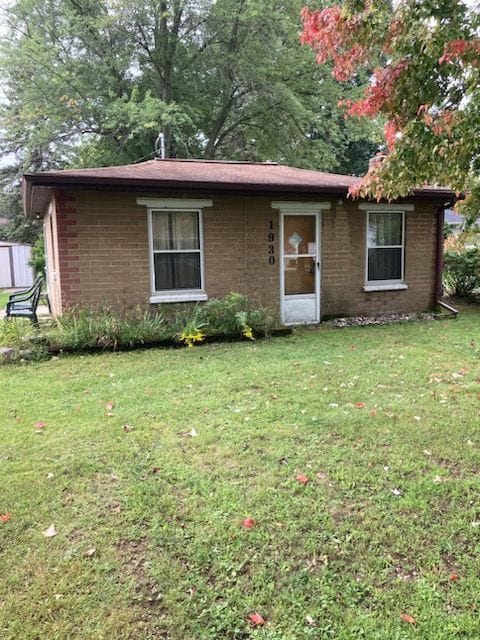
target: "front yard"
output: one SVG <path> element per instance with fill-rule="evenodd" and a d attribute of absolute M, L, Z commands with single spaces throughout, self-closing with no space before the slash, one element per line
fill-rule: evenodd
<path fill-rule="evenodd" d="M 252 638 L 268 640 L 335 639 L 347 640 L 476 639 L 480 637 L 479 575 L 480 571 L 480 313 L 468 310 L 455 321 L 364 328 L 299 330 L 294 336 L 267 341 L 55 359 L 44 363 L 0 369 L 0 546 L 2 565 L 0 584 L 0 637 L 4 640 L 122 640 L 241 640 Z M 255 521 L 250 529 L 242 523 L 247 517 Z"/>

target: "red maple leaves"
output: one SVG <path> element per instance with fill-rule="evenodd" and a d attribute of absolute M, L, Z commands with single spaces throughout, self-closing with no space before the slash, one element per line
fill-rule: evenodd
<path fill-rule="evenodd" d="M 262 626 L 265 624 L 265 620 L 258 612 L 254 612 L 248 616 L 248 618 L 252 626 Z"/>
<path fill-rule="evenodd" d="M 301 42 L 310 45 L 316 53 L 317 62 L 321 64 L 332 58 L 334 65 L 332 73 L 335 78 L 340 81 L 346 81 L 352 76 L 358 65 L 365 61 L 367 56 L 366 49 L 355 40 L 355 35 L 360 22 L 355 18 L 346 18 L 343 14 L 340 6 L 332 6 L 319 11 L 310 11 L 305 7 L 302 11 L 303 31 L 301 37 Z"/>
<path fill-rule="evenodd" d="M 480 61 L 478 57 L 480 53 L 480 39 L 464 40 L 466 39 L 457 39 L 447 42 L 444 46 L 444 50 L 443 54 L 438 61 L 440 65 L 447 64 L 457 60 L 462 60 L 471 62 L 477 65 Z"/>
<path fill-rule="evenodd" d="M 246 517 L 242 522 L 242 526 L 245 528 L 250 529 L 255 527 L 255 523 L 256 524 L 254 519 L 250 517 Z"/>
<path fill-rule="evenodd" d="M 303 474 L 298 474 L 295 479 L 296 479 L 297 482 L 304 485 L 308 484 L 309 480 L 308 476 L 307 476 Z"/>
<path fill-rule="evenodd" d="M 373 61 L 373 56 L 379 44 L 389 62 L 383 67 L 374 69 L 371 81 L 360 99 L 341 101 L 339 105 L 345 107 L 347 116 L 374 118 L 381 114 L 387 117 L 384 133 L 388 151 L 392 152 L 407 124 L 398 114 L 403 112 L 401 106 L 405 101 L 405 93 L 408 89 L 410 77 L 416 73 L 416 59 L 410 56 L 395 60 L 396 51 L 404 51 L 400 45 L 408 38 L 408 23 L 401 14 L 392 16 L 383 33 L 372 28 L 372 16 L 375 21 L 375 3 L 368 0 L 353 8 L 353 3 L 340 4 L 312 11 L 306 7 L 301 11 L 303 29 L 300 40 L 315 51 L 317 63 L 322 64 L 330 60 L 333 64 L 332 74 L 338 81 L 347 81 L 362 67 Z M 460 38 L 445 42 L 441 57 L 429 61 L 433 66 L 437 63 L 441 67 L 450 64 L 480 66 L 480 37 Z M 435 136 L 452 136 L 454 127 L 459 123 L 451 109 L 443 110 L 438 109 L 432 113 L 426 109 L 417 115 Z M 382 167 L 371 168 L 365 177 L 349 190 L 349 196 L 356 197 L 367 195 L 381 199 L 383 195 L 381 176 L 387 166 L 386 162 Z"/>

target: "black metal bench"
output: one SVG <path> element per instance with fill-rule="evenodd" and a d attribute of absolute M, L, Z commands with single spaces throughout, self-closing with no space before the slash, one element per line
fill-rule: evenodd
<path fill-rule="evenodd" d="M 40 275 L 36 279 L 33 285 L 28 289 L 16 292 L 10 295 L 7 303 L 5 316 L 6 318 L 17 317 L 23 317 L 31 320 L 33 324 L 38 325 L 37 309 L 41 293 L 43 279 Z"/>

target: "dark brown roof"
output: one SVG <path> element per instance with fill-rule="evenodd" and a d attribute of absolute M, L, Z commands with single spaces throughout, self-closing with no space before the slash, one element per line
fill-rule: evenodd
<path fill-rule="evenodd" d="M 355 177 L 297 168 L 271 163 L 258 163 L 227 161 L 156 159 L 141 163 L 122 166 L 56 171 L 28 174 L 24 175 L 24 204 L 27 215 L 41 214 L 45 208 L 50 190 L 56 187 L 68 188 L 140 189 L 147 191 L 202 193 L 282 195 L 347 194 L 349 188 L 360 179 Z M 413 196 L 453 199 L 454 195 L 451 190 L 435 187 L 424 187 L 413 192 Z"/>

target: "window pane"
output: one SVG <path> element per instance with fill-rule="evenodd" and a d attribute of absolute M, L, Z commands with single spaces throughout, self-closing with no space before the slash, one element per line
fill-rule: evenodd
<path fill-rule="evenodd" d="M 154 250 L 186 250 L 199 249 L 198 212 L 152 212 L 153 244 Z"/>
<path fill-rule="evenodd" d="M 194 253 L 154 253 L 155 289 L 157 291 L 179 289 L 201 289 L 200 253 L 196 252 Z"/>
<path fill-rule="evenodd" d="M 368 227 L 368 247 L 379 247 L 387 245 L 402 245 L 402 213 L 370 213 Z"/>
<path fill-rule="evenodd" d="M 284 270 L 285 280 L 285 295 L 311 294 L 315 292 L 315 260 L 309 257 L 307 258 L 285 258 Z"/>
<path fill-rule="evenodd" d="M 400 280 L 402 277 L 402 248 L 386 248 L 381 249 L 368 249 L 368 281 L 383 280 Z"/>
<path fill-rule="evenodd" d="M 284 255 L 311 254 L 315 254 L 316 230 L 316 216 L 310 215 L 286 215 L 284 218 Z"/>

